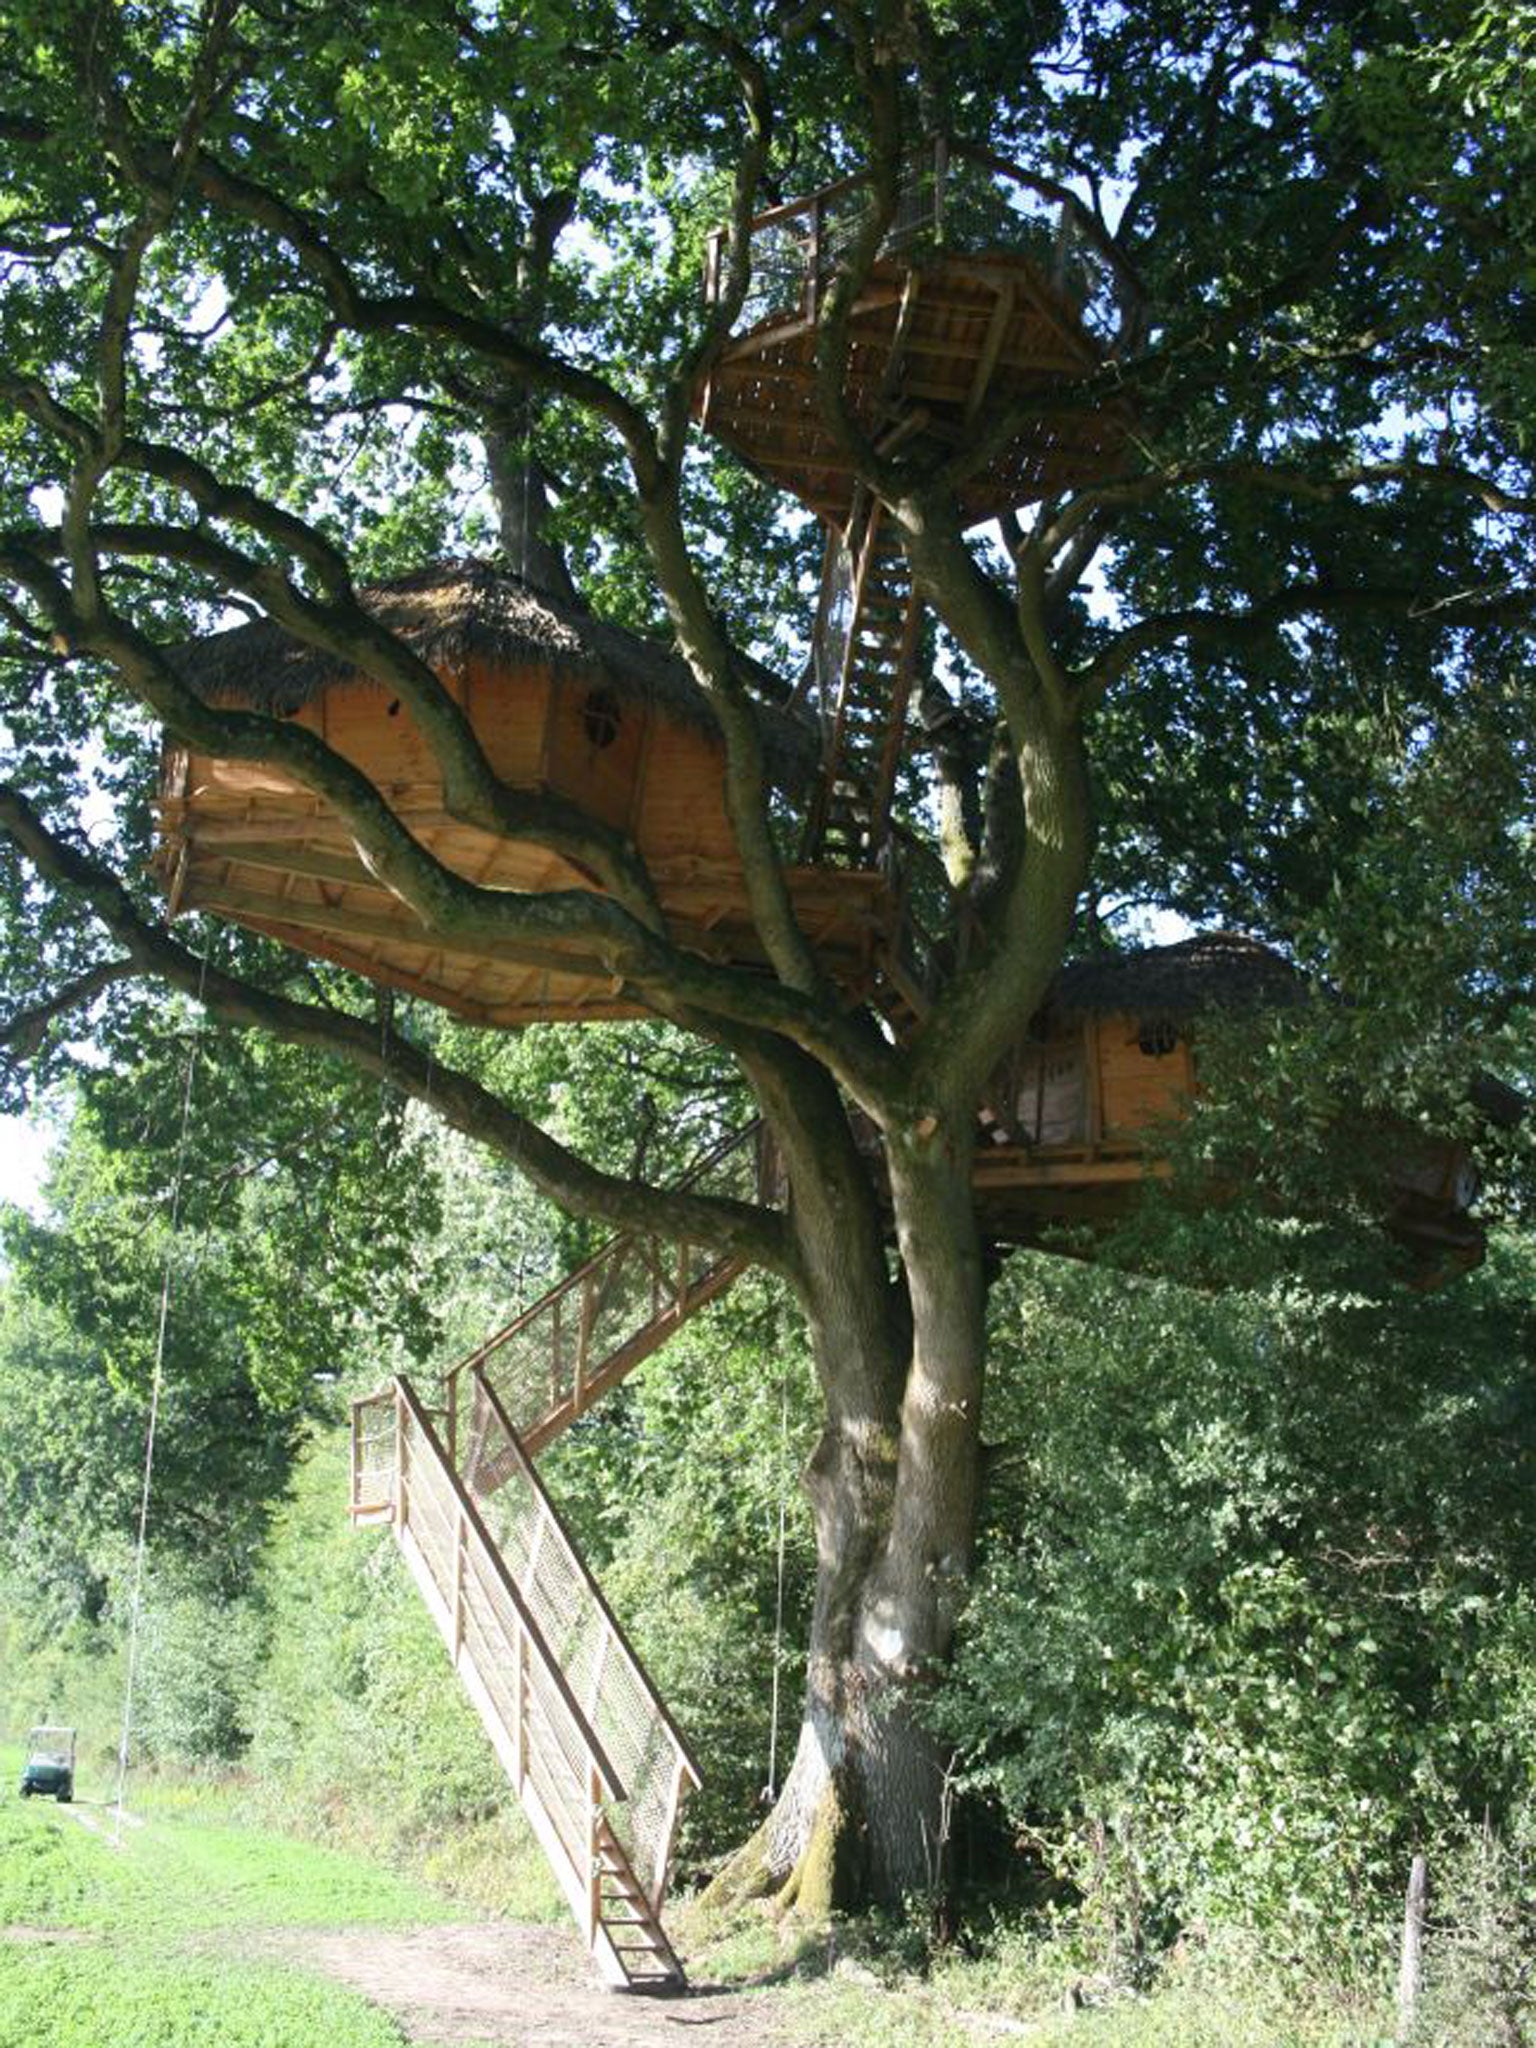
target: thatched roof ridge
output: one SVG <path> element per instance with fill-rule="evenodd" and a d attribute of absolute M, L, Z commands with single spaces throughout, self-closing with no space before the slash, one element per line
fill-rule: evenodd
<path fill-rule="evenodd" d="M 469 558 L 440 562 L 358 591 L 363 607 L 431 666 L 456 665 L 471 657 L 509 662 L 534 661 L 602 684 L 622 697 L 643 700 L 709 731 L 718 730 L 712 711 L 682 659 L 662 645 L 597 617 L 492 564 Z M 297 639 L 265 618 L 183 645 L 171 657 L 185 678 L 204 698 L 281 716 L 292 714 L 338 683 L 355 681 L 362 672 Z M 782 680 L 757 664 L 748 664 L 749 679 L 768 701 L 757 706 L 770 772 L 782 785 L 795 786 L 814 770 L 819 740 L 809 719 L 772 700 L 787 695 Z"/>
<path fill-rule="evenodd" d="M 1063 967 L 1045 1005 L 1052 1015 L 1067 1020 L 1085 1015 L 1130 1014 L 1139 1018 L 1179 1020 L 1214 1009 L 1251 1010 L 1280 1007 L 1302 999 L 1307 986 L 1301 973 L 1270 947 L 1240 934 L 1217 932 L 1198 935 L 1174 944 L 1082 960 Z"/>

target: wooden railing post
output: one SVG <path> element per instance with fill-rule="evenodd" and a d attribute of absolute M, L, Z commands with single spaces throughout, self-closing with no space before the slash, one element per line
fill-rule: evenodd
<path fill-rule="evenodd" d="M 936 244 L 942 245 L 944 240 L 946 192 L 949 163 L 948 142 L 942 135 L 935 138 L 933 171 L 934 181 L 934 237 Z"/>
<path fill-rule="evenodd" d="M 526 1725 L 528 1668 L 527 1648 L 528 1640 L 526 1631 L 519 1626 L 516 1632 L 516 1647 L 514 1677 L 514 1711 L 513 1742 L 516 1788 L 521 1797 L 526 1781 L 527 1751 Z"/>
<path fill-rule="evenodd" d="M 572 1403 L 573 1413 L 579 1414 L 582 1408 L 592 1328 L 597 1312 L 597 1288 L 594 1276 L 589 1273 L 582 1283 L 576 1353 L 573 1376 Z"/>
<path fill-rule="evenodd" d="M 602 1873 L 600 1839 L 600 1824 L 602 1816 L 602 1783 L 594 1762 L 589 1756 L 587 1770 L 588 1869 L 588 1918 L 587 1935 L 589 1947 L 594 1946 L 601 1919 L 602 1887 Z"/>
<path fill-rule="evenodd" d="M 464 1598 L 466 1555 L 466 1524 L 462 1506 L 456 1499 L 454 1513 L 452 1607 L 452 1660 L 456 1668 L 461 1658 L 464 1642 Z"/>
<path fill-rule="evenodd" d="M 806 284 L 806 317 L 812 324 L 816 320 L 819 307 L 820 277 L 825 216 L 824 194 L 817 193 L 810 210 L 810 230 L 807 248 L 808 272 Z"/>
<path fill-rule="evenodd" d="M 458 1430 L 458 1403 L 459 1373 L 453 1372 L 448 1375 L 445 1388 L 446 1402 L 446 1439 L 449 1461 L 455 1471 L 459 1471 Z"/>
<path fill-rule="evenodd" d="M 402 1531 L 409 1521 L 409 1417 L 403 1393 L 397 1389 L 395 1405 L 396 1426 L 395 1475 L 396 1510 L 396 1525 Z"/>

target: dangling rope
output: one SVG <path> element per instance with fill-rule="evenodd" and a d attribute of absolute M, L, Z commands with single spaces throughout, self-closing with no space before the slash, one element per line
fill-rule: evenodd
<path fill-rule="evenodd" d="M 531 512 L 531 488 L 533 433 L 533 405 L 531 393 L 525 385 L 524 398 L 524 433 L 523 437 L 521 551 L 520 575 L 524 584 L 528 582 L 531 542 L 530 528 Z"/>
<path fill-rule="evenodd" d="M 164 1379 L 164 1362 L 172 1288 L 173 1261 L 184 1181 L 195 1073 L 201 1034 L 195 1028 L 189 1040 L 182 1096 L 179 1134 L 160 1296 L 132 1586 L 128 1654 L 115 1794 L 114 1843 L 120 1847 L 132 1730 L 143 1599 L 143 1583 L 156 1442 Z M 201 1007 L 206 982 L 211 932 L 202 955 L 197 995 Z"/>
<path fill-rule="evenodd" d="M 788 1486 L 789 1382 L 786 1371 L 781 1386 L 780 1480 L 778 1516 L 775 1621 L 772 1658 L 770 1731 L 767 1781 L 764 1788 L 764 1803 L 771 1806 L 777 1797 L 777 1758 L 780 1706 L 780 1679 L 784 1610 Z"/>

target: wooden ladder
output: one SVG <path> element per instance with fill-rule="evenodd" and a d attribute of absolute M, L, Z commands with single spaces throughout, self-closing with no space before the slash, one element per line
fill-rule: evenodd
<path fill-rule="evenodd" d="M 846 546 L 854 558 L 851 601 L 839 657 L 823 768 L 809 808 L 802 850 L 804 862 L 860 869 L 879 866 L 888 844 L 892 798 L 921 637 L 923 603 L 914 588 L 902 544 L 878 501 L 871 500 L 852 520 L 846 540 L 829 535 L 828 553 Z"/>

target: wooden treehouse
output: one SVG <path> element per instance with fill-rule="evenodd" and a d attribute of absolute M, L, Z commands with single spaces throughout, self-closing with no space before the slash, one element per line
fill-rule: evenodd
<path fill-rule="evenodd" d="M 678 657 L 481 562 L 439 564 L 361 593 L 368 610 L 429 664 L 466 715 L 496 772 L 514 791 L 551 792 L 631 837 L 649 867 L 674 936 L 708 959 L 762 966 L 723 796 L 724 743 L 703 696 Z M 162 768 L 158 862 L 174 912 L 202 909 L 489 1025 L 637 1016 L 598 964 L 557 943 L 464 952 L 427 937 L 415 915 L 368 869 L 341 820 L 326 802 L 274 768 L 170 747 Z M 267 710 L 313 730 L 369 777 L 410 832 L 447 867 L 484 887 L 528 893 L 599 886 L 580 866 L 531 842 L 507 841 L 449 817 L 432 749 L 392 690 L 261 620 L 209 638 L 182 657 L 189 678 L 211 703 Z M 791 893 L 806 932 L 835 980 L 856 990 L 871 978 L 896 923 L 889 879 L 873 872 L 850 878 L 805 864 L 790 873 Z M 816 735 L 805 717 L 769 702 L 758 713 L 769 774 L 786 792 L 799 796 L 815 771 Z"/>
<path fill-rule="evenodd" d="M 353 1519 L 390 1526 L 606 1980 L 616 1986 L 675 1986 L 683 1972 L 661 1923 L 678 1813 L 698 1774 L 682 1739 L 542 1487 L 534 1457 L 738 1276 L 739 1264 L 697 1246 L 629 1232 L 517 1316 L 425 1393 L 404 1377 L 353 1408 Z M 764 674 L 759 727 L 784 814 L 801 822 L 789 890 L 810 945 L 850 1003 L 873 1004 L 898 1036 L 925 1009 L 927 977 L 892 800 L 921 638 L 921 609 L 896 532 L 842 462 L 815 400 L 813 343 L 824 292 L 868 200 L 851 180 L 752 223 L 752 288 L 741 323 L 696 397 L 699 419 L 749 463 L 812 507 L 829 529 L 815 646 L 815 701 L 796 702 Z M 965 509 L 978 520 L 1114 469 L 1130 421 L 1098 374 L 1141 322 L 1139 295 L 1110 250 L 1022 172 L 941 148 L 910 167 L 893 222 L 852 311 L 845 397 L 865 433 L 883 448 L 954 449 L 992 406 L 1018 407 L 1018 429 L 969 479 Z M 442 563 L 362 593 L 364 604 L 436 673 L 512 790 L 553 793 L 628 837 L 647 865 L 674 941 L 711 960 L 764 969 L 723 799 L 724 744 L 705 700 L 675 656 L 487 564 Z M 1054 1224 L 1105 1224 L 1156 1168 L 1157 1136 L 1195 1091 L 1199 1019 L 1213 1007 L 1287 1000 L 1295 978 L 1265 949 L 1222 937 L 1066 972 L 993 1081 L 978 1139 L 975 1185 L 983 1232 L 997 1244 L 1038 1244 Z M 559 940 L 467 950 L 442 942 L 369 868 L 338 813 L 282 771 L 171 747 L 163 759 L 157 863 L 174 913 L 203 910 L 494 1027 L 637 1014 L 599 963 Z M 311 729 L 365 773 L 406 828 L 448 868 L 485 888 L 531 893 L 601 886 L 580 864 L 533 843 L 495 837 L 450 816 L 432 751 L 396 694 L 382 682 L 259 621 L 213 637 L 179 657 L 190 684 L 211 703 L 258 708 Z M 1393 1225 L 1437 1258 L 1473 1262 L 1481 1250 L 1464 1156 L 1449 1148 L 1421 1154 L 1391 1193 Z M 688 1179 L 703 1193 L 773 1200 L 777 1166 L 754 1125 L 726 1137 Z M 723 245 L 715 241 L 706 288 L 719 290 Z"/>
<path fill-rule="evenodd" d="M 1047 1000 L 993 1079 L 974 1174 L 980 1215 L 995 1242 L 1018 1245 L 1039 1244 L 1061 1228 L 1110 1226 L 1128 1212 L 1146 1181 L 1167 1171 L 1161 1156 L 1170 1129 L 1187 1115 L 1199 1091 L 1201 1027 L 1287 1007 L 1306 996 L 1305 981 L 1278 953 L 1243 936 L 1214 932 L 1171 945 L 1070 964 L 1060 972 Z M 1479 1185 L 1468 1146 L 1424 1133 L 1405 1122 L 1369 1135 L 1387 1157 L 1381 1201 L 1382 1224 L 1411 1252 L 1421 1284 L 1434 1284 L 1481 1262 L 1485 1233 L 1472 1212 Z M 1495 1119 L 1520 1115 L 1520 1099 L 1490 1080 L 1482 1110 Z"/>
<path fill-rule="evenodd" d="M 1089 213 L 1060 188 L 992 155 L 939 141 L 906 162 L 892 217 L 849 315 L 841 399 L 864 437 L 883 452 L 939 460 L 972 442 L 995 414 L 1016 411 L 1017 425 L 959 487 L 965 516 L 972 525 L 1118 470 L 1133 415 L 1107 387 L 1106 369 L 1145 332 L 1141 286 Z M 891 803 L 922 640 L 923 597 L 914 589 L 900 538 L 884 507 L 857 480 L 822 407 L 814 357 L 827 290 L 869 214 L 870 183 L 853 177 L 760 215 L 749 224 L 751 285 L 736 330 L 695 393 L 695 417 L 767 481 L 796 496 L 825 522 L 827 542 L 814 642 L 814 673 L 824 750 L 805 825 L 804 856 L 858 873 L 891 861 Z M 728 268 L 726 231 L 711 237 L 705 269 L 705 298 L 718 299 Z"/>

